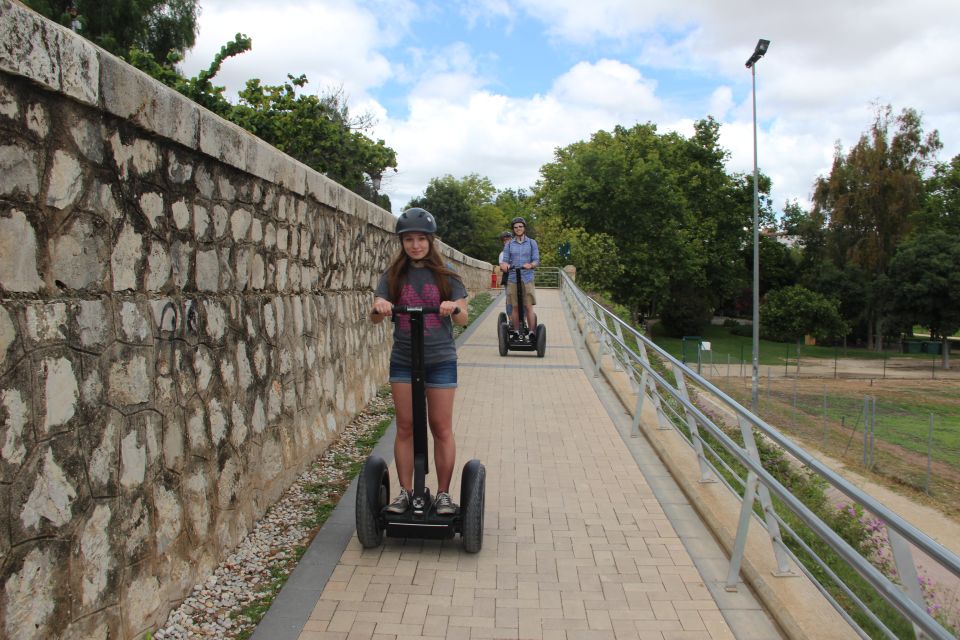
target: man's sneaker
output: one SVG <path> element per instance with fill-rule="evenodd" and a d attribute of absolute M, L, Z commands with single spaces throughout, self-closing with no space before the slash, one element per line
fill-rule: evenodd
<path fill-rule="evenodd" d="M 530 331 L 532 332 L 529 332 L 529 340 L 530 342 L 534 342 L 536 339 L 536 335 L 534 331 Z"/>
<path fill-rule="evenodd" d="M 438 515 L 452 515 L 456 513 L 458 509 L 457 505 L 453 503 L 450 495 L 446 492 L 439 492 L 436 497 L 434 504 Z"/>
<path fill-rule="evenodd" d="M 405 489 L 401 488 L 399 494 L 386 508 L 387 511 L 391 513 L 400 514 L 404 513 L 410 508 L 410 495 Z"/>

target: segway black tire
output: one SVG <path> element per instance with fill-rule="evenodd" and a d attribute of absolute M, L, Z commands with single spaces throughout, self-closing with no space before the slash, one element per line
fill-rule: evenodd
<path fill-rule="evenodd" d="M 380 457 L 372 454 L 365 463 L 359 475 L 356 500 L 356 528 L 359 541 L 364 548 L 375 548 L 382 544 L 384 532 L 380 515 L 382 510 L 387 504 L 389 496 L 389 475 L 386 462 Z"/>
<path fill-rule="evenodd" d="M 535 330 L 536 352 L 538 357 L 543 358 L 545 354 L 546 346 L 546 327 L 539 323 Z"/>
<path fill-rule="evenodd" d="M 508 327 L 506 323 L 498 324 L 498 343 L 499 355 L 502 357 L 507 355 L 508 347 Z"/>
<path fill-rule="evenodd" d="M 464 550 L 469 553 L 477 553 L 482 549 L 485 501 L 485 467 L 478 459 L 472 459 L 463 468 L 461 480 L 460 512 L 461 518 L 461 538 Z"/>
<path fill-rule="evenodd" d="M 500 312 L 498 316 L 498 326 L 506 324 L 506 325 L 510 325 L 508 320 L 505 312 Z"/>

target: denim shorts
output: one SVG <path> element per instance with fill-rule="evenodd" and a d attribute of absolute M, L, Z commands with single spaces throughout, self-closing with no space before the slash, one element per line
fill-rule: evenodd
<path fill-rule="evenodd" d="M 425 386 L 429 388 L 457 388 L 457 362 L 454 360 L 430 365 L 426 365 Z M 412 367 L 391 362 L 389 370 L 389 383 L 412 383 Z"/>

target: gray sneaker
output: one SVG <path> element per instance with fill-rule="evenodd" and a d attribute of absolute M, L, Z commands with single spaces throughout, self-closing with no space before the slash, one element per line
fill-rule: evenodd
<path fill-rule="evenodd" d="M 399 495 L 385 508 L 389 513 L 402 514 L 408 510 L 410 506 L 410 496 L 408 492 L 401 487 Z"/>
<path fill-rule="evenodd" d="M 439 492 L 436 497 L 434 504 L 438 515 L 452 515 L 457 513 L 458 507 L 452 500 L 450 496 L 447 492 Z"/>

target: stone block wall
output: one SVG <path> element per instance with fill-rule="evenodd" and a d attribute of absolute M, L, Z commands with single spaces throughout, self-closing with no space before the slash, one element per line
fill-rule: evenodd
<path fill-rule="evenodd" d="M 135 638 L 154 625 L 241 540 L 264 511 L 385 382 L 389 349 L 388 325 L 365 322 L 375 280 L 398 249 L 392 216 L 187 100 L 82 39 L 9 0 L 0 0 L 0 638 Z M 473 292 L 487 288 L 492 266 L 443 248 Z"/>

